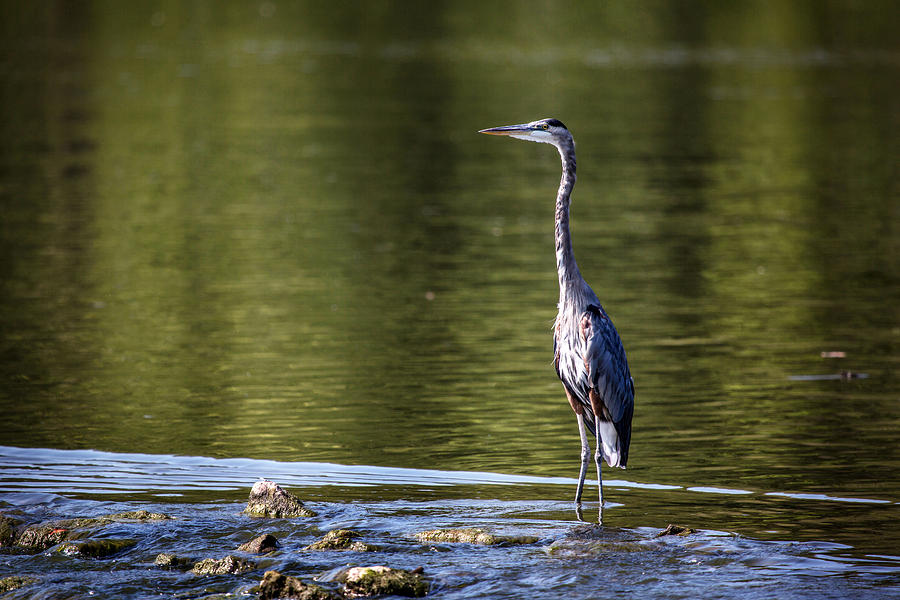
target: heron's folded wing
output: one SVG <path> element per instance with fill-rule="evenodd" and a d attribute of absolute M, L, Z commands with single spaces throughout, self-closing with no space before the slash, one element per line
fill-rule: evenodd
<path fill-rule="evenodd" d="M 583 356 L 590 384 L 600 396 L 608 413 L 606 417 L 616 423 L 630 423 L 633 412 L 634 396 L 634 387 L 623 346 L 615 327 L 601 308 L 591 305 L 583 314 L 580 322 L 583 345 Z"/>

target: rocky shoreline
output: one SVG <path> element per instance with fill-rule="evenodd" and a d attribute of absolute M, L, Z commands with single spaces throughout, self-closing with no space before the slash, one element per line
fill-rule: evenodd
<path fill-rule="evenodd" d="M 14 514 L 0 514 L 0 546 L 5 553 L 32 554 L 47 552 L 93 559 L 109 558 L 134 546 L 137 539 L 104 537 L 104 530 L 113 524 L 130 523 L 144 524 L 165 522 L 174 519 L 167 514 L 138 510 L 87 518 L 83 517 L 30 523 Z M 306 600 L 340 600 L 348 598 L 387 596 L 423 597 L 431 591 L 434 583 L 421 567 L 413 569 L 394 568 L 373 561 L 369 564 L 336 567 L 311 581 L 273 570 L 266 570 L 257 586 L 250 591 L 261 599 L 294 598 Z M 201 577 L 243 574 L 261 569 L 260 560 L 280 551 L 279 539 L 271 533 L 262 533 L 220 558 L 197 558 L 161 551 L 153 563 L 154 568 L 175 570 Z M 262 480 L 253 485 L 244 513 L 255 520 L 288 519 L 308 519 L 316 517 L 316 513 L 305 506 L 301 500 L 274 482 Z M 488 546 L 502 546 L 535 544 L 540 541 L 534 536 L 503 536 L 480 528 L 429 529 L 415 533 L 411 538 L 423 544 L 468 544 Z M 306 551 L 370 553 L 377 556 L 379 546 L 363 542 L 362 534 L 352 529 L 342 528 L 328 531 L 318 540 L 304 547 Z M 12 575 L 0 579 L 0 594 L 39 583 L 39 577 Z M 694 530 L 670 525 L 661 535 L 690 535 Z"/>

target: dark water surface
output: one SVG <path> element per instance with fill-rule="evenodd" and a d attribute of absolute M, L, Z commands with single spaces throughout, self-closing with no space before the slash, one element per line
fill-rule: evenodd
<path fill-rule="evenodd" d="M 442 581 L 433 593 L 449 597 L 518 597 L 544 589 L 583 598 L 626 593 L 651 597 L 888 597 L 899 592 L 900 238 L 900 47 L 894 3 L 781 3 L 432 4 L 336 3 L 45 4 L 35 9 L 3 3 L 0 43 L 0 426 L 0 507 L 38 518 L 93 514 L 150 502 L 180 516 L 176 532 L 158 532 L 167 541 L 190 534 L 193 551 L 228 552 L 214 541 L 251 536 L 237 510 L 256 477 L 269 476 L 319 504 L 326 517 L 312 524 L 280 524 L 295 550 L 333 524 L 353 525 L 375 538 L 473 521 L 516 532 L 540 531 L 541 545 L 504 552 L 476 548 L 425 550 L 407 539 L 378 561 L 424 566 Z M 552 368 L 550 330 L 557 296 L 552 234 L 558 158 L 550 147 L 477 136 L 477 129 L 547 116 L 562 118 L 578 141 L 579 175 L 572 211 L 573 242 L 580 267 L 619 328 L 636 382 L 636 411 L 628 471 L 607 472 L 607 526 L 586 543 L 571 507 L 579 446 L 575 424 Z M 87 592 L 139 598 L 143 588 L 202 597 L 203 583 L 149 569 L 163 538 L 146 540 L 124 560 L 83 564 L 66 580 L 73 558 L 1 556 L 0 571 L 44 573 L 45 583 L 19 595 Z M 286 549 L 278 567 L 309 576 L 361 557 L 316 560 Z M 704 530 L 697 540 L 656 541 L 652 535 L 672 521 Z M 260 573 L 205 593 L 240 594 Z"/>
<path fill-rule="evenodd" d="M 558 499 L 572 491 L 574 479 L 315 463 L 308 463 L 0 447 L 4 512 L 32 521 L 74 516 L 88 517 L 141 508 L 169 514 L 175 521 L 116 524 L 103 528 L 101 537 L 136 541 L 126 550 L 104 560 L 62 557 L 56 548 L 35 556 L 14 554 L 3 557 L 10 572 L 39 577 L 53 592 L 49 597 L 81 597 L 92 593 L 109 596 L 239 597 L 251 591 L 264 570 L 273 569 L 309 580 L 328 581 L 329 572 L 347 564 L 384 564 L 407 569 L 422 567 L 431 579 L 431 596 L 451 598 L 595 598 L 639 595 L 650 598 L 813 597 L 817 598 L 892 597 L 900 591 L 900 556 L 876 542 L 861 549 L 833 539 L 853 537 L 842 521 L 858 523 L 867 518 L 873 528 L 896 516 L 896 504 L 872 499 L 755 492 L 717 488 L 688 488 L 612 480 L 605 483 L 615 499 L 607 505 L 604 527 L 577 523 L 571 501 Z M 261 474 L 291 486 L 318 515 L 307 519 L 254 519 L 240 514 L 250 486 Z M 804 540 L 784 539 L 784 532 L 762 531 L 763 539 L 713 527 L 736 513 L 759 521 L 762 514 L 799 515 L 842 513 L 834 531 L 809 519 Z M 257 561 L 257 568 L 241 575 L 202 577 L 152 566 L 160 551 L 195 559 L 235 554 Z M 464 544 L 423 544 L 413 538 L 418 531 L 477 526 L 499 535 L 530 536 L 538 541 L 520 546 L 481 547 Z M 315 552 L 304 549 L 330 529 L 351 528 L 363 534 L 362 541 L 380 547 L 378 552 Z M 635 524 L 659 522 L 661 513 L 683 517 L 699 509 L 707 514 L 690 518 L 706 527 L 690 537 L 658 537 L 660 528 Z M 276 554 L 260 558 L 235 552 L 236 547 L 262 532 L 276 535 L 280 548 Z"/>

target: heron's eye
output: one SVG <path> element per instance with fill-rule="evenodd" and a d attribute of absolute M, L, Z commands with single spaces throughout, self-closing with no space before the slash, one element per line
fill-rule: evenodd
<path fill-rule="evenodd" d="M 539 127 L 543 130 L 548 130 L 549 128 L 549 124 L 545 123 L 542 123 Z"/>

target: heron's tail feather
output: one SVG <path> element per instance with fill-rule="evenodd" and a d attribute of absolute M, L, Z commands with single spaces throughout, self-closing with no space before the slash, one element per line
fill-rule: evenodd
<path fill-rule="evenodd" d="M 595 419 L 592 412 L 586 410 L 584 422 L 591 435 L 596 437 L 599 427 L 600 443 L 600 450 L 604 459 L 610 467 L 626 468 L 630 439 L 630 418 L 627 424 Z"/>
<path fill-rule="evenodd" d="M 620 452 L 619 436 L 614 424 L 609 421 L 599 421 L 597 424 L 599 431 L 600 450 L 605 461 L 612 467 L 624 467 L 626 458 L 624 453 Z"/>

